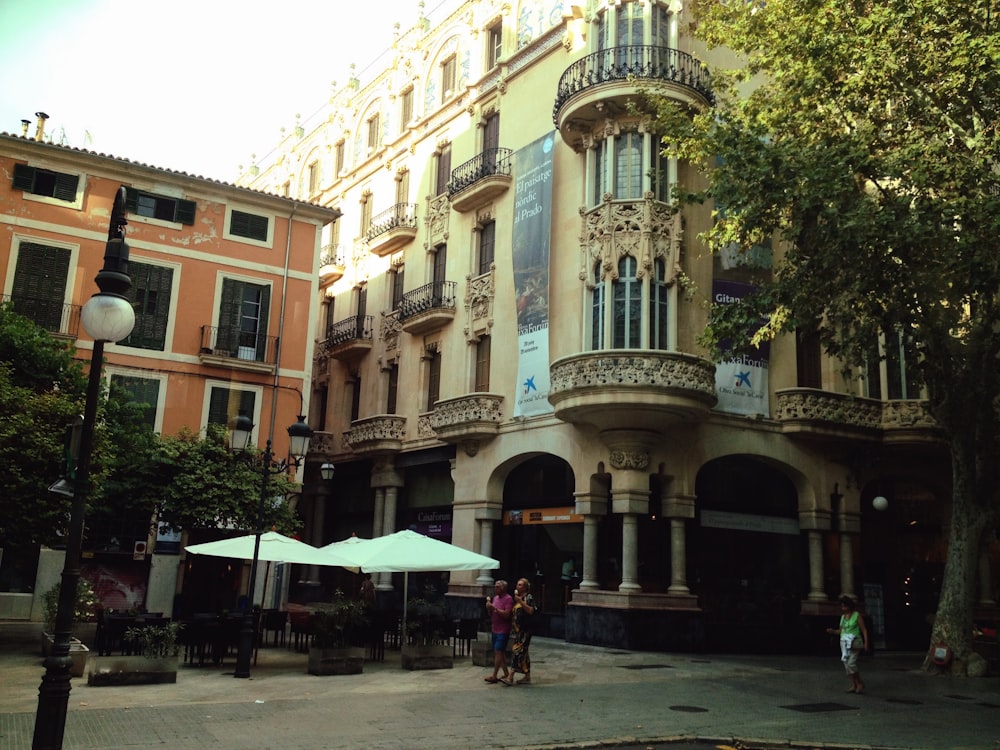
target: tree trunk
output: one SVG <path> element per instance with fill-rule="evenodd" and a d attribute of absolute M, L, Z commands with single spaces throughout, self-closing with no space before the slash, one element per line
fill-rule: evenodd
<path fill-rule="evenodd" d="M 977 471 L 981 458 L 975 440 L 961 439 L 951 441 L 953 482 L 951 515 L 948 536 L 947 558 L 942 579 L 939 602 L 932 630 L 929 648 L 923 664 L 925 670 L 939 668 L 933 661 L 933 649 L 942 643 L 951 650 L 951 662 L 943 668 L 958 676 L 966 676 L 972 648 L 973 609 L 976 587 L 981 540 L 988 516 L 988 505 L 984 508 L 978 500 L 984 492 L 991 496 L 992 488 L 989 469 L 984 474 Z"/>

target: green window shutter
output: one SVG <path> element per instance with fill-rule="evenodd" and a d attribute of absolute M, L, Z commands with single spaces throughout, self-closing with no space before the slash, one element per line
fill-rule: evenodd
<path fill-rule="evenodd" d="M 235 210 L 231 212 L 231 218 L 230 233 L 234 235 L 262 241 L 267 241 L 268 218 Z"/>
<path fill-rule="evenodd" d="M 251 391 L 230 389 L 222 387 L 213 387 L 210 394 L 209 413 L 208 420 L 209 424 L 219 424 L 228 428 L 230 419 L 238 416 L 241 411 L 252 420 L 255 407 L 255 393 Z"/>
<path fill-rule="evenodd" d="M 79 176 L 57 173 L 55 179 L 55 184 L 53 196 L 58 199 L 70 202 L 75 202 L 79 180 Z"/>
<path fill-rule="evenodd" d="M 160 382 L 155 379 L 137 377 L 113 374 L 111 380 L 112 387 L 120 388 L 127 395 L 128 400 L 143 407 L 143 421 L 151 430 L 155 429 L 155 422 L 157 410 Z"/>
<path fill-rule="evenodd" d="M 22 164 L 14 164 L 13 188 L 28 192 L 32 192 L 36 172 L 35 168 Z"/>
<path fill-rule="evenodd" d="M 138 200 L 139 192 L 134 188 L 130 187 L 126 187 L 126 210 L 129 212 L 136 213 L 138 209 Z"/>
<path fill-rule="evenodd" d="M 266 361 L 268 338 L 268 327 L 270 296 L 270 287 L 265 285 L 261 287 L 261 301 L 256 354 L 257 360 L 262 362 Z"/>
<path fill-rule="evenodd" d="M 243 295 L 243 283 L 232 279 L 224 279 L 222 288 L 215 348 L 228 352 L 232 356 L 236 355 L 239 337 L 242 301 Z"/>
<path fill-rule="evenodd" d="M 166 267 L 131 260 L 129 268 L 133 286 L 127 295 L 135 310 L 136 322 L 132 334 L 120 344 L 140 348 L 163 351 L 165 347 L 165 340 L 171 301 L 173 269 Z"/>
<path fill-rule="evenodd" d="M 188 225 L 194 225 L 197 205 L 194 201 L 178 200 L 175 213 L 175 220 L 180 223 Z"/>
<path fill-rule="evenodd" d="M 63 305 L 71 253 L 65 249 L 28 242 L 24 242 L 19 245 L 11 296 L 15 311 L 50 331 L 61 332 Z"/>

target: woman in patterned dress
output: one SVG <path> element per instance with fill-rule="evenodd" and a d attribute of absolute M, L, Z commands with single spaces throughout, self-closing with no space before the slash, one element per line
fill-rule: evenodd
<path fill-rule="evenodd" d="M 531 682 L 529 649 L 532 631 L 531 621 L 536 610 L 533 597 L 530 592 L 531 584 L 527 579 L 521 578 L 517 582 L 514 594 L 515 605 L 513 610 L 511 636 L 511 649 L 512 653 L 510 677 L 501 680 L 505 685 L 524 684 Z M 525 675 L 515 683 L 514 678 L 515 672 Z"/>

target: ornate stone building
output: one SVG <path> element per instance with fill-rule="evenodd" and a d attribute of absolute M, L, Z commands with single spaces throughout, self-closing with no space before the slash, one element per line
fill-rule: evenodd
<path fill-rule="evenodd" d="M 710 301 L 727 302 L 749 291 L 750 270 L 768 272 L 771 248 L 743 256 L 710 254 L 698 238 L 712 220 L 712 207 L 679 208 L 671 203 L 672 187 L 698 185 L 699 175 L 687 165 L 664 157 L 646 119 L 628 106 L 642 85 L 696 110 L 713 106 L 710 65 L 720 62 L 688 37 L 689 3 L 640 0 L 455 0 L 399 35 L 368 78 L 353 77 L 333 93 L 326 110 L 288 135 L 268 162 L 254 165 L 241 179 L 248 186 L 330 206 L 343 214 L 324 237 L 311 424 L 319 429 L 308 464 L 302 505 L 314 545 L 409 527 L 501 559 L 501 570 L 450 574 L 446 587 L 455 607 L 478 615 L 482 591 L 495 577 L 533 579 L 548 633 L 579 642 L 646 648 L 807 648 L 829 622 L 841 592 L 863 596 L 881 645 L 924 647 L 944 550 L 941 528 L 948 515 L 948 455 L 905 376 L 906 348 L 897 341 L 878 341 L 884 358 L 847 379 L 808 336 L 780 338 L 756 356 L 715 365 L 699 343 Z M 990 557 L 984 549 L 981 602 L 993 600 Z M 312 571 L 313 583 L 336 586 L 334 571 Z M 333 483 L 320 480 L 319 466 L 336 464 Z M 392 576 L 379 575 L 383 596 L 393 590 Z M 875 496 L 888 498 L 888 510 L 873 509 Z M 423 583 L 444 586 L 437 573 Z"/>

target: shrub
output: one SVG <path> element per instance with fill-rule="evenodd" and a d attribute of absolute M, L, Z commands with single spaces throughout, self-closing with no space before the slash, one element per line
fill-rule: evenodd
<path fill-rule="evenodd" d="M 82 577 L 77 580 L 77 592 L 73 622 L 86 622 L 91 621 L 96 617 L 96 613 L 99 606 L 99 601 L 89 581 Z M 44 609 L 44 623 L 47 632 L 54 632 L 57 613 L 61 582 L 58 582 L 43 595 Z"/>

